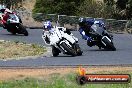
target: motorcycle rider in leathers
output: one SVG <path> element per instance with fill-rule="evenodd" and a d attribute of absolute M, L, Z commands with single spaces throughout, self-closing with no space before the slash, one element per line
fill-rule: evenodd
<path fill-rule="evenodd" d="M 47 44 L 50 44 L 50 35 L 54 30 L 52 26 L 50 21 L 45 21 L 43 24 L 43 35 Z"/>
<path fill-rule="evenodd" d="M 6 22 L 7 24 L 7 20 L 9 17 L 9 13 L 14 13 L 12 11 L 7 8 L 3 5 L 0 5 L 0 22 L 5 29 Z"/>
<path fill-rule="evenodd" d="M 52 25 L 51 21 L 48 20 L 44 22 L 43 25 L 43 35 L 45 39 L 46 43 L 50 45 L 50 41 L 51 43 L 50 38 L 50 34 L 55 31 L 55 30 Z M 77 43 L 78 39 L 73 36 L 71 35 L 73 35 L 69 30 L 65 29 L 66 30 L 60 30 L 65 32 L 63 33 L 67 33 L 67 34 L 72 36 L 76 41 Z"/>
<path fill-rule="evenodd" d="M 94 45 L 96 42 L 91 39 L 90 30 L 90 29 L 93 24 L 97 24 L 102 27 L 106 30 L 104 22 L 102 20 L 88 19 L 80 17 L 79 20 L 79 31 L 82 36 L 83 39 L 86 40 L 87 40 L 87 45 L 91 46 L 90 47 Z M 111 34 L 111 36 L 112 36 L 112 35 Z"/>

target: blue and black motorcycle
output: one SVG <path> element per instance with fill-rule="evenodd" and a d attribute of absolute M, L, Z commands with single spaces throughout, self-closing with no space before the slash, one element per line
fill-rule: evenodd
<path fill-rule="evenodd" d="M 92 39 L 92 42 L 88 42 L 87 45 L 91 47 L 95 45 L 99 47 L 99 49 L 103 48 L 109 50 L 116 51 L 116 49 L 113 43 L 113 36 L 107 32 L 104 28 L 104 27 L 101 26 L 97 24 L 93 24 L 95 25 L 92 25 L 90 31 L 90 35 Z"/>

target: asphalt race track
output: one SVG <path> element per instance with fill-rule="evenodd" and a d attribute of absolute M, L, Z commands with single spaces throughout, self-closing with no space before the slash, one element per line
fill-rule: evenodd
<path fill-rule="evenodd" d="M 98 47 L 89 47 L 86 45 L 86 41 L 82 40 L 82 39 L 79 33 L 75 31 L 72 33 L 77 37 L 79 38 L 79 42 L 80 46 L 83 51 L 83 55 L 82 56 L 72 57 L 65 55 L 61 54 L 60 56 L 56 57 L 48 56 L 44 56 L 37 58 L 34 59 L 32 58 L 20 60 L 14 60 L 4 61 L 0 60 L 0 66 L 28 66 L 32 67 L 37 66 L 46 66 L 53 65 L 51 66 L 58 65 L 63 65 L 61 66 L 70 65 L 105 65 L 132 65 L 132 35 L 128 34 L 113 34 L 114 36 L 114 42 L 115 46 L 117 49 L 117 51 L 109 51 L 99 50 Z M 28 29 L 29 32 L 29 36 L 17 35 L 13 35 L 8 32 L 5 30 L 0 30 L 0 40 L 2 39 L 7 40 L 20 41 L 30 43 L 35 43 L 44 45 L 43 41 L 41 37 L 42 31 L 41 29 Z"/>

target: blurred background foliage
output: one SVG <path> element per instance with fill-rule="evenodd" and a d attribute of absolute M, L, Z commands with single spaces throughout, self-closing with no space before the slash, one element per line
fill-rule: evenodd
<path fill-rule="evenodd" d="M 132 0 L 36 0 L 36 2 L 35 6 L 33 10 L 33 13 L 42 13 L 49 14 L 53 13 L 55 14 L 59 14 L 64 15 L 62 14 L 69 15 L 84 16 L 91 17 L 102 18 L 106 18 L 123 19 L 131 19 L 132 15 Z"/>
<path fill-rule="evenodd" d="M 124 20 L 124 19 L 127 20 L 132 18 L 132 0 L 36 0 L 36 2 L 34 6 L 33 11 L 34 15 L 36 13 L 50 14 L 67 15 L 74 16 L 72 15 L 81 16 L 91 17 L 100 18 L 110 18 Z M 6 4 L 8 8 L 17 9 L 21 8 L 22 10 L 22 2 L 26 0 L 0 0 L 0 3 L 2 3 Z"/>
<path fill-rule="evenodd" d="M 0 4 L 3 4 L 7 6 L 7 8 L 13 8 L 11 9 L 20 8 L 22 7 L 22 2 L 25 0 L 0 0 Z"/>
<path fill-rule="evenodd" d="M 103 18 L 108 19 L 106 18 L 118 19 L 122 20 L 123 19 L 128 20 L 132 18 L 132 0 L 36 0 L 36 2 L 34 6 L 33 13 L 34 14 L 38 13 L 49 14 L 54 14 L 63 15 L 74 16 L 72 15 L 90 17 L 99 18 Z M 2 3 L 6 4 L 8 8 L 16 9 L 21 8 L 22 8 L 22 2 L 26 0 L 0 0 L 0 3 Z"/>

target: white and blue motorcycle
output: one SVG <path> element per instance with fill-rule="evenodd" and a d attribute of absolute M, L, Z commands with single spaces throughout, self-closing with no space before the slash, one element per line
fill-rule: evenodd
<path fill-rule="evenodd" d="M 54 26 L 53 29 L 54 30 L 50 35 L 50 36 L 46 34 L 49 34 L 44 31 L 42 37 L 45 43 L 46 44 L 52 46 L 52 53 L 55 58 L 57 55 L 58 57 L 59 53 L 63 52 L 63 54 L 65 54 L 73 56 L 81 56 L 82 54 L 81 47 L 80 49 L 78 42 L 77 44 L 78 40 L 77 38 L 72 35 L 74 34 L 70 34 L 70 35 L 66 33 L 65 32 L 66 28 L 62 27 L 60 27 Z M 48 41 L 45 39 L 50 39 L 50 42 L 46 42 Z M 49 38 L 46 37 L 49 36 Z"/>

